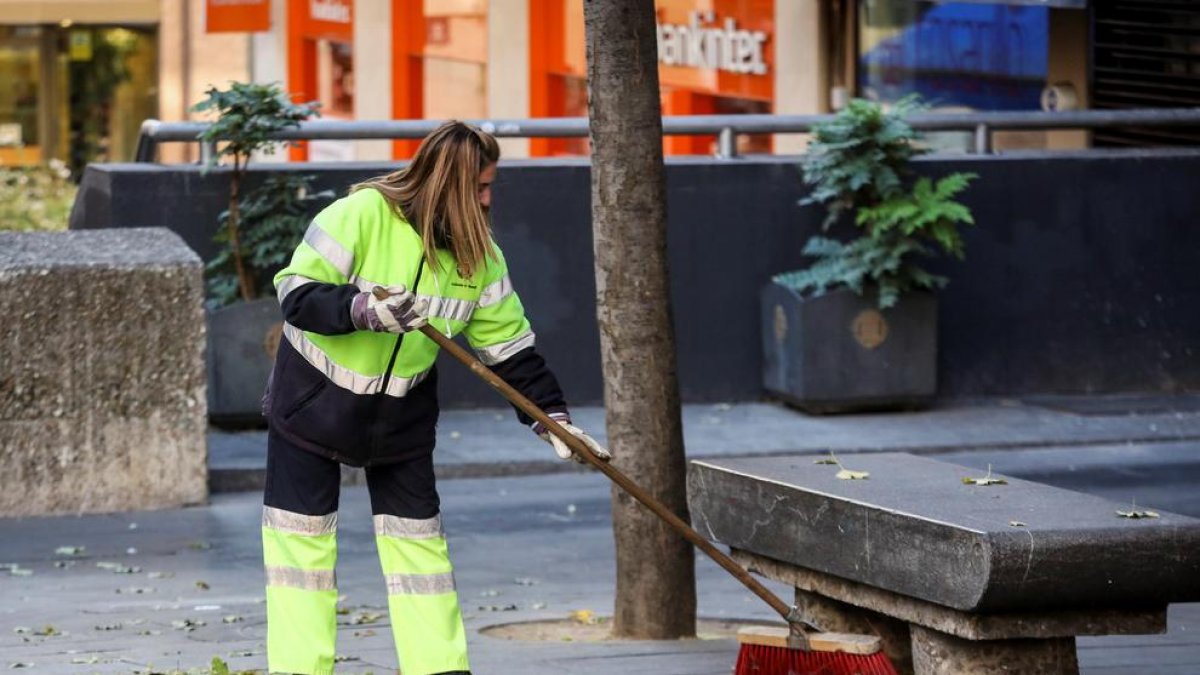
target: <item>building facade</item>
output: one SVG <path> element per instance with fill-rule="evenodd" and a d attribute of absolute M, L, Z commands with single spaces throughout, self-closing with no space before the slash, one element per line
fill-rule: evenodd
<path fill-rule="evenodd" d="M 514 118 L 586 115 L 585 35 L 581 0 L 0 0 L 0 79 L 15 85 L 0 89 L 0 164 L 19 164 L 75 156 L 118 161 L 130 158 L 141 119 L 190 120 L 189 106 L 200 100 L 206 88 L 238 80 L 283 83 L 297 100 L 320 100 L 325 119 Z M 1083 0 L 1021 0 L 947 3 L 912 0 L 656 0 L 657 37 L 663 110 L 666 115 L 759 113 L 804 114 L 830 112 L 854 95 L 892 102 L 914 92 L 944 110 L 1035 110 L 1044 106 L 1043 95 L 1052 84 L 1059 107 L 1089 107 L 1092 13 Z M 290 152 L 294 159 L 381 160 L 410 156 L 414 142 L 311 142 Z M 508 157 L 586 154 L 586 139 L 504 139 Z M 1090 141 L 1082 132 L 998 134 L 997 147 L 1081 147 Z M 802 151 L 804 138 L 797 134 L 740 138 L 741 151 L 788 153 Z M 670 154 L 706 154 L 714 151 L 714 137 L 671 137 L 663 143 Z M 166 161 L 194 159 L 195 149 L 179 144 L 162 148 Z M 937 141 L 946 148 L 966 147 L 970 139 L 951 135 Z"/>

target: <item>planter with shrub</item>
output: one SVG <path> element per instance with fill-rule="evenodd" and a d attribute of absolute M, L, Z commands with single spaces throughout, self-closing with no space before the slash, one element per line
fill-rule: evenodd
<path fill-rule="evenodd" d="M 970 211 L 955 199 L 976 176 L 959 172 L 937 180 L 913 175 L 911 160 L 921 152 L 918 135 L 903 119 L 918 106 L 910 99 L 889 110 L 866 100 L 854 100 L 831 121 L 815 126 L 809 150 L 802 162 L 803 176 L 812 193 L 801 203 L 821 205 L 827 210 L 822 230 L 842 236 L 812 236 L 801 253 L 814 261 L 806 268 L 776 275 L 761 294 L 764 356 L 764 385 L 769 392 L 807 411 L 821 413 L 877 409 L 915 408 L 927 404 L 936 394 L 937 303 L 933 293 L 948 281 L 921 268 L 920 260 L 940 253 L 962 259 L 963 247 L 959 227 L 973 223 Z"/>

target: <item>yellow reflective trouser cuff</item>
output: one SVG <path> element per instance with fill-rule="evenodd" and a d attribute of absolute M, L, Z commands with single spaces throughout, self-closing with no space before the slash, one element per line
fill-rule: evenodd
<path fill-rule="evenodd" d="M 334 673 L 337 592 L 334 571 L 336 559 L 336 536 L 328 516 L 304 516 L 300 514 L 286 514 L 290 522 L 273 526 L 266 524 L 262 528 L 264 561 L 267 585 L 267 644 L 269 672 L 299 673 L 309 675 L 325 675 Z M 308 519 L 312 520 L 310 532 L 324 532 L 320 534 L 305 533 Z"/>
<path fill-rule="evenodd" d="M 401 670 L 406 675 L 421 675 L 469 669 L 465 634 L 445 538 L 424 534 L 418 539 L 383 536 L 376 537 L 382 568 L 387 581 L 389 609 Z"/>

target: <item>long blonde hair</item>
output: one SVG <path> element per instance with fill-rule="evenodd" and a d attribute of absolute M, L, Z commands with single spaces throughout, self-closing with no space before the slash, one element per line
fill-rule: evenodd
<path fill-rule="evenodd" d="M 438 247 L 449 250 L 457 263 L 460 276 L 469 278 L 482 267 L 487 257 L 494 257 L 489 218 L 478 197 L 480 173 L 500 158 L 500 148 L 494 136 L 454 119 L 441 125 L 423 139 L 410 163 L 403 168 L 386 175 L 354 185 L 351 192 L 366 188 L 378 190 L 397 214 L 407 220 L 421 236 L 426 261 L 433 268 L 440 268 L 435 252 Z"/>

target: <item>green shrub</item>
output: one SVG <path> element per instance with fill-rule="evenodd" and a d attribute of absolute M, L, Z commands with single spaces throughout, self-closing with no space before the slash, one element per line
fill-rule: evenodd
<path fill-rule="evenodd" d="M 0 167 L 0 230 L 27 231 L 45 231 L 66 230 L 71 209 L 74 203 L 77 187 L 70 179 L 70 172 L 62 161 L 52 160 L 49 165 L 29 167 Z"/>
<path fill-rule="evenodd" d="M 912 97 L 887 110 L 875 103 L 861 99 L 852 101 L 833 120 L 814 126 L 814 138 L 801 164 L 804 180 L 813 190 L 802 203 L 823 205 L 827 211 L 823 230 L 851 214 L 858 233 L 848 243 L 820 235 L 810 238 L 801 254 L 815 260 L 808 268 L 776 275 L 775 282 L 813 296 L 844 286 L 861 295 L 869 290 L 876 291 L 880 308 L 892 307 L 908 290 L 943 288 L 948 279 L 928 272 L 916 263 L 918 258 L 934 256 L 937 250 L 960 259 L 965 255 L 959 227 L 975 222 L 968 208 L 954 199 L 974 180 L 976 174 L 954 173 L 935 182 L 927 178 L 912 179 L 911 160 L 925 151 L 916 144 L 920 137 L 903 118 L 921 107 Z"/>
<path fill-rule="evenodd" d="M 240 243 L 245 268 L 253 271 L 254 292 L 269 296 L 273 293 L 272 275 L 287 262 L 292 252 L 301 240 L 313 215 L 337 196 L 330 190 L 313 193 L 311 189 L 312 176 L 287 173 L 269 175 L 262 185 L 242 197 L 240 207 Z M 220 227 L 214 240 L 222 245 L 216 257 L 206 265 L 209 298 L 219 307 L 233 302 L 240 297 L 239 279 L 230 243 L 229 210 L 220 213 Z"/>
<path fill-rule="evenodd" d="M 206 91 L 206 98 L 190 108 L 195 112 L 215 114 L 215 118 L 198 139 L 219 144 L 211 160 L 214 164 L 224 157 L 231 159 L 229 208 L 221 217 L 221 233 L 217 236 L 228 252 L 228 262 L 233 268 L 238 293 L 242 299 L 249 301 L 258 297 L 261 269 L 255 269 L 249 259 L 252 254 L 244 240 L 242 202 L 247 198 L 241 192 L 248 164 L 255 152 L 268 152 L 288 143 L 272 138 L 277 132 L 298 127 L 301 122 L 317 115 L 318 102 L 295 104 L 277 83 L 263 84 L 231 82 L 229 89 L 222 90 L 212 87 Z"/>

